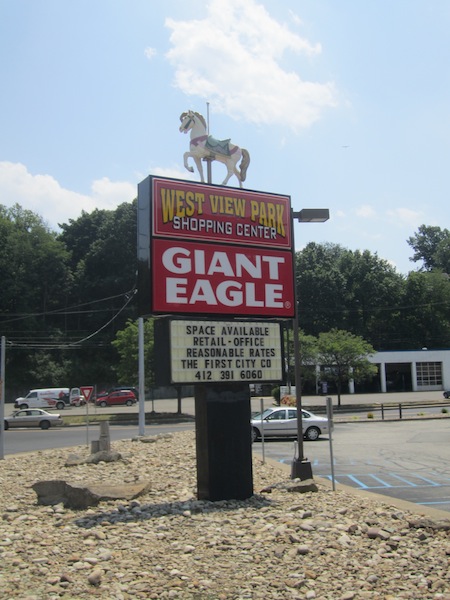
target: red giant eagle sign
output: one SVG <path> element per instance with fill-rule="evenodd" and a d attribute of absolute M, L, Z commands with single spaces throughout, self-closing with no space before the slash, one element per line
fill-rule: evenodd
<path fill-rule="evenodd" d="M 292 266 L 289 253 L 265 249 L 247 248 L 209 244 L 200 244 L 184 241 L 162 240 L 156 239 L 153 244 L 153 291 L 154 311 L 160 312 L 212 313 L 241 314 L 249 315 L 258 314 L 277 316 L 291 312 L 293 307 Z"/>
<path fill-rule="evenodd" d="M 152 292 L 151 313 L 203 314 L 226 314 L 291 318 L 294 314 L 293 253 L 292 245 L 290 197 L 232 188 L 154 177 L 150 177 L 151 237 L 150 248 L 151 286 Z"/>

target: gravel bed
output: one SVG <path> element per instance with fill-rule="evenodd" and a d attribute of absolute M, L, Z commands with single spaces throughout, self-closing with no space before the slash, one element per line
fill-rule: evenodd
<path fill-rule="evenodd" d="M 450 521 L 433 520 L 406 510 L 338 488 L 335 492 L 317 479 L 318 492 L 301 493 L 286 490 L 290 482 L 288 473 L 273 463 L 262 464 L 259 456 L 253 459 L 254 496 L 246 501 L 209 502 L 196 500 L 195 433 L 183 432 L 159 438 L 153 444 L 134 441 L 113 442 L 112 448 L 124 457 L 118 462 L 64 466 L 70 453 L 88 457 L 87 447 L 47 451 L 9 457 L 0 462 L 0 598 L 11 600 L 76 600 L 98 598 L 114 600 L 173 598 L 187 600 L 290 599 L 321 600 L 384 599 L 450 599 Z M 103 502 L 94 508 L 76 511 L 61 506 L 39 506 L 31 484 L 43 479 L 65 479 L 71 482 L 133 483 L 139 481 L 151 481 L 151 492 L 131 502 Z"/>

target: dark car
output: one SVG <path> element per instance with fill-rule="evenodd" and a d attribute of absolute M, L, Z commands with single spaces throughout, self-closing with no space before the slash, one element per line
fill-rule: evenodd
<path fill-rule="evenodd" d="M 129 390 L 117 390 L 103 395 L 99 395 L 96 400 L 95 405 L 102 407 L 120 405 L 125 405 L 130 406 L 134 405 L 137 401 L 135 394 Z"/>
<path fill-rule="evenodd" d="M 446 391 L 445 392 L 444 390 L 443 395 L 446 399 L 449 399 L 450 397 L 450 390 Z"/>

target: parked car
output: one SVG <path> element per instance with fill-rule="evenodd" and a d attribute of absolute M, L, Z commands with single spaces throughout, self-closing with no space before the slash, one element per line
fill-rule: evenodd
<path fill-rule="evenodd" d="M 294 407 L 275 407 L 268 408 L 263 412 L 252 416 L 251 423 L 251 427 L 252 441 L 260 439 L 262 430 L 265 437 L 297 437 L 297 409 Z M 306 410 L 302 409 L 302 429 L 304 439 L 312 441 L 317 440 L 321 434 L 325 434 L 329 433 L 329 426 L 328 419 L 324 417 L 318 416 Z"/>
<path fill-rule="evenodd" d="M 118 391 L 114 391 L 104 395 L 99 395 L 96 400 L 95 404 L 102 407 L 118 405 L 124 405 L 131 406 L 137 402 L 136 396 L 129 390 L 120 390 Z"/>
<path fill-rule="evenodd" d="M 139 398 L 139 394 L 138 390 L 134 387 L 128 386 L 116 386 L 118 387 L 113 387 L 102 391 L 97 394 L 97 399 L 108 395 L 113 392 L 118 391 L 131 391 L 135 396 L 136 400 L 140 399 Z"/>
<path fill-rule="evenodd" d="M 446 391 L 444 391 L 443 396 L 447 399 L 449 399 L 450 397 L 450 390 Z"/>
<path fill-rule="evenodd" d="M 139 397 L 139 393 L 137 389 L 137 388 L 129 386 L 117 386 L 119 387 L 115 387 L 110 390 L 110 393 L 114 391 L 131 391 L 135 396 L 138 401 Z"/>
<path fill-rule="evenodd" d="M 4 422 L 4 429 L 7 430 L 11 428 L 24 427 L 39 427 L 44 430 L 48 429 L 51 427 L 57 427 L 62 425 L 63 421 L 60 414 L 50 413 L 42 409 L 33 408 L 31 409 L 26 409 L 15 411 L 9 417 L 5 417 Z"/>

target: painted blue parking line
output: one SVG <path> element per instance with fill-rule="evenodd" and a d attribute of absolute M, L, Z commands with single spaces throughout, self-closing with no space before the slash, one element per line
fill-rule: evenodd
<path fill-rule="evenodd" d="M 393 486 L 376 475 L 372 474 L 369 475 L 369 476 L 383 485 L 380 487 L 384 487 L 388 488 L 395 487 Z"/>
<path fill-rule="evenodd" d="M 369 486 L 366 485 L 354 475 L 348 474 L 347 477 L 352 481 L 357 484 L 360 488 L 365 489 L 369 489 Z"/>
<path fill-rule="evenodd" d="M 433 481 L 417 474 L 411 474 L 411 478 L 407 479 L 395 473 L 389 473 L 388 475 L 394 480 L 393 483 L 386 481 L 386 477 L 382 478 L 374 474 L 354 475 L 356 474 L 343 474 L 341 473 L 335 476 L 335 481 L 342 484 L 344 479 L 349 479 L 351 483 L 348 485 L 353 485 L 361 489 L 369 490 L 392 489 L 407 487 L 421 488 L 428 487 L 442 487 L 443 484 Z M 326 475 L 325 477 L 331 480 L 333 475 Z M 420 480 L 416 483 L 412 479 Z M 395 482 L 402 483 L 396 486 Z"/>
<path fill-rule="evenodd" d="M 418 474 L 415 473 L 410 475 L 413 477 L 417 478 L 417 479 L 427 483 L 427 486 L 436 487 L 440 487 L 442 484 L 429 479 Z M 414 483 L 409 480 L 404 478 L 399 475 L 394 473 L 390 473 L 391 476 L 397 479 L 406 483 L 411 486 L 416 487 L 421 486 L 419 487 L 424 487 L 419 484 Z"/>
<path fill-rule="evenodd" d="M 417 484 L 414 483 L 408 479 L 394 473 L 389 473 L 390 476 L 400 481 L 401 481 L 409 486 L 413 487 L 417 487 Z M 389 486 L 392 487 L 400 487 L 398 486 Z"/>
<path fill-rule="evenodd" d="M 440 486 L 445 485 L 442 483 L 438 483 L 420 475 L 419 474 L 415 474 L 418 478 L 429 483 L 430 486 Z"/>

